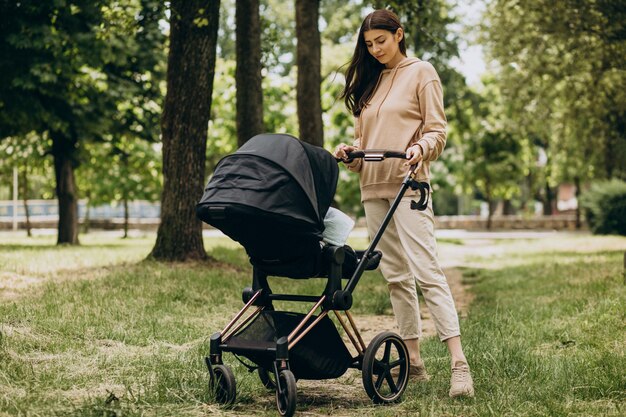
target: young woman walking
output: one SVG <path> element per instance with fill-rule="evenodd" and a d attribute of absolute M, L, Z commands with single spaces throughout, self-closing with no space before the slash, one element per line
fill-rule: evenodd
<path fill-rule="evenodd" d="M 334 151 L 335 156 L 344 160 L 348 169 L 360 174 L 361 197 L 364 205 L 368 231 L 371 237 L 376 233 L 406 174 L 409 165 L 418 164 L 417 180 L 429 182 L 430 163 L 442 153 L 446 140 L 446 118 L 444 113 L 442 88 L 438 74 L 430 63 L 414 58 L 407 58 L 404 31 L 397 16 L 389 10 L 376 10 L 368 15 L 362 23 L 354 53 L 346 72 L 346 84 L 342 96 L 348 109 L 355 117 L 355 139 L 352 145 L 340 144 Z M 422 332 L 416 287 L 417 282 L 433 318 L 440 340 L 446 343 L 451 357 L 452 374 L 449 395 L 453 397 L 474 395 L 473 383 L 467 361 L 462 349 L 458 316 L 449 286 L 437 259 L 432 204 L 424 211 L 411 210 L 411 199 L 416 192 L 409 190 L 396 211 L 378 246 L 383 255 L 380 267 L 388 285 L 391 302 L 401 335 L 410 350 L 410 379 L 425 381 L 430 379 L 420 355 L 419 342 Z M 407 160 L 389 159 L 382 162 L 369 163 L 359 159 L 349 162 L 346 154 L 357 149 L 406 150 Z"/>

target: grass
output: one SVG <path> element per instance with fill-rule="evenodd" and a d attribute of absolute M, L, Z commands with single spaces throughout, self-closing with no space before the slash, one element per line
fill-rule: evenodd
<path fill-rule="evenodd" d="M 28 239 L 6 234 L 0 235 L 0 416 L 136 416 L 277 415 L 273 400 L 257 379 L 228 354 L 225 361 L 234 369 L 238 387 L 237 403 L 230 409 L 214 405 L 206 388 L 208 378 L 203 359 L 208 351 L 208 336 L 225 325 L 241 305 L 241 289 L 250 284 L 250 269 L 244 252 L 226 238 L 207 238 L 204 244 L 219 264 L 164 264 L 143 261 L 154 243 L 154 234 L 123 240 L 111 234 L 96 234 L 81 236 L 82 247 L 55 247 L 53 237 L 44 236 Z M 485 257 L 471 257 L 471 265 L 462 275 L 476 297 L 462 325 L 464 346 L 472 367 L 477 395 L 474 399 L 454 400 L 448 399 L 449 361 L 444 345 L 431 337 L 423 342 L 423 356 L 432 379 L 429 383 L 410 385 L 402 403 L 384 407 L 373 406 L 366 397 L 357 371 L 325 384 L 298 381 L 298 411 L 305 415 L 434 416 L 617 416 L 626 414 L 626 287 L 622 268 L 626 238 L 565 235 L 548 240 L 497 241 Z M 385 285 L 376 273 L 367 273 L 356 288 L 354 314 L 382 314 L 390 311 Z M 274 279 L 275 289 L 311 293 L 321 290 L 321 280 Z M 472 247 L 472 242 L 439 242 L 444 252 L 447 245 Z M 363 247 L 364 241 L 354 241 L 354 247 Z"/>

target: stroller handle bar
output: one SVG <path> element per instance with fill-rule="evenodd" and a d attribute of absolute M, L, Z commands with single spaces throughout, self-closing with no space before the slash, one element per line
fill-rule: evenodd
<path fill-rule="evenodd" d="M 347 158 L 346 162 L 351 162 L 352 160 L 361 158 L 367 161 L 382 161 L 387 158 L 393 158 L 406 159 L 406 152 L 393 151 L 389 150 L 372 149 L 370 150 L 360 150 L 347 153 L 348 158 Z M 336 158 L 338 162 L 343 160 Z"/>

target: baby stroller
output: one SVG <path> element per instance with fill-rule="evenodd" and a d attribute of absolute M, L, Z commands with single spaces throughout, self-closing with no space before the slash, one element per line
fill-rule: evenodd
<path fill-rule="evenodd" d="M 414 165 L 409 171 L 394 203 L 369 247 L 364 251 L 353 252 L 352 265 L 346 265 L 346 252 L 352 249 L 322 243 L 323 219 L 333 199 L 338 179 L 337 160 L 327 151 L 283 134 L 262 134 L 252 138 L 233 154 L 224 157 L 218 164 L 196 209 L 198 218 L 220 230 L 245 248 L 253 267 L 252 286 L 243 290 L 242 298 L 245 305 L 222 331 L 213 334 L 210 339 L 210 355 L 205 359 L 210 375 L 209 385 L 218 403 L 229 404 L 235 401 L 236 383 L 233 372 L 222 360 L 223 352 L 230 352 L 253 363 L 249 364 L 241 360 L 250 370 L 257 370 L 261 382 L 269 389 L 275 389 L 277 408 L 281 416 L 292 416 L 296 408 L 296 380 L 301 379 L 329 379 L 341 377 L 349 368 L 360 369 L 366 394 L 376 403 L 390 403 L 400 399 L 408 383 L 409 355 L 405 343 L 396 333 L 381 332 L 366 346 L 349 311 L 352 305 L 352 294 L 364 271 L 377 268 L 382 254 L 374 249 L 408 187 L 421 190 L 421 199 L 417 204 L 422 209 L 426 207 L 429 191 L 426 184 L 414 181 Z M 295 279 L 319 278 L 328 280 L 320 296 L 272 293 L 267 277 L 285 277 Z M 363 158 L 367 161 L 381 161 L 388 157 L 405 158 L 405 152 L 375 151 L 360 151 L 350 154 L 350 158 Z M 274 301 L 304 302 L 313 304 L 307 314 L 274 310 Z M 332 311 L 358 354 L 352 356 L 329 315 Z"/>

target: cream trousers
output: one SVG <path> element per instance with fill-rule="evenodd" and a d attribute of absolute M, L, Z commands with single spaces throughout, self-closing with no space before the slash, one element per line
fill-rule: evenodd
<path fill-rule="evenodd" d="M 437 248 L 434 233 L 434 217 L 431 203 L 425 211 L 412 210 L 410 206 L 411 198 L 407 197 L 402 199 L 376 248 L 383 253 L 380 269 L 387 282 L 392 306 L 401 337 L 408 339 L 420 338 L 422 334 L 422 327 L 416 288 L 416 280 L 420 288 L 425 302 L 430 312 L 441 341 L 460 335 L 459 321 L 453 298 L 445 276 L 437 260 Z M 372 199 L 364 202 L 367 226 L 370 239 L 374 237 L 390 207 L 394 199 Z"/>

